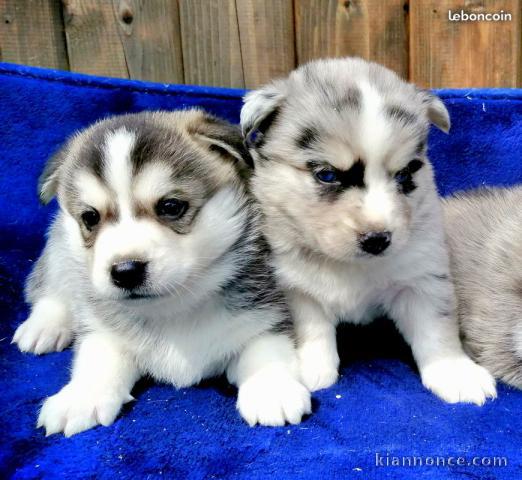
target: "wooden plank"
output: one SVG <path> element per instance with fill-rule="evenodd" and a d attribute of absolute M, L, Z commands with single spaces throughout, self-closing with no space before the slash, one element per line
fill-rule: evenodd
<path fill-rule="evenodd" d="M 244 83 L 235 0 L 180 0 L 179 4 L 185 80 L 187 84 L 196 84 L 238 87 L 243 87 Z"/>
<path fill-rule="evenodd" d="M 294 35 L 293 0 L 237 0 L 237 9 L 245 84 L 246 88 L 253 88 L 267 82 L 271 79 L 285 75 L 295 67 L 296 63 Z"/>
<path fill-rule="evenodd" d="M 61 69 L 68 69 L 68 64 L 61 10 L 60 0 L 1 0 L 0 5 L 0 46 L 1 50 L 0 59 L 7 62 Z"/>
<path fill-rule="evenodd" d="M 357 56 L 380 63 L 394 70 L 403 77 L 407 78 L 408 64 L 407 9 L 403 0 L 295 0 L 296 24 L 296 43 L 298 64 L 317 58 L 328 57 Z"/>
<path fill-rule="evenodd" d="M 411 50 L 411 80 L 425 87 L 510 87 L 521 86 L 522 69 L 521 60 L 521 24 L 522 0 L 476 0 L 472 1 L 456 0 L 411 0 L 410 10 Z M 477 21 L 460 22 L 448 21 L 448 10 L 453 12 L 482 13 L 503 11 L 512 15 L 512 20 L 507 22 Z"/>
<path fill-rule="evenodd" d="M 169 83 L 183 83 L 184 79 L 178 4 L 177 0 L 113 0 L 119 27 L 119 31 L 130 78 Z"/>
<path fill-rule="evenodd" d="M 126 63 L 124 49 L 120 38 L 119 27 L 113 2 L 109 0 L 64 0 L 64 7 L 63 11 L 69 61 L 71 70 L 84 73 L 124 78 L 129 78 L 129 73 Z"/>

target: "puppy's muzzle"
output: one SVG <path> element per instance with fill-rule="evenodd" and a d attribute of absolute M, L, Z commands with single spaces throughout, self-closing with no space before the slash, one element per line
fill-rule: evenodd
<path fill-rule="evenodd" d="M 114 264 L 111 268 L 110 275 L 111 273 L 112 282 L 118 287 L 130 291 L 137 289 L 144 284 L 146 277 L 146 270 L 147 264 L 146 262 L 131 260 L 127 260 Z"/>
<path fill-rule="evenodd" d="M 374 255 L 379 255 L 387 249 L 391 243 L 391 239 L 392 235 L 391 232 L 386 231 L 382 232 L 370 232 L 359 235 L 359 244 L 361 249 L 365 252 Z"/>

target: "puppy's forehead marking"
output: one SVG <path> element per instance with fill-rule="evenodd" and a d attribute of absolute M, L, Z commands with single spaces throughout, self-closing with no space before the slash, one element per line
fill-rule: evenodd
<path fill-rule="evenodd" d="M 98 176 L 88 171 L 80 171 L 76 179 L 75 183 L 81 203 L 93 207 L 100 211 L 106 209 L 110 201 L 110 194 L 106 187 Z"/>
<path fill-rule="evenodd" d="M 391 120 L 397 121 L 404 125 L 414 125 L 418 123 L 418 119 L 416 115 L 397 105 L 391 105 L 386 107 L 386 113 Z"/>
<path fill-rule="evenodd" d="M 384 155 L 390 130 L 388 123 L 383 113 L 383 100 L 378 90 L 367 82 L 361 82 L 359 86 L 362 93 L 362 110 L 360 116 L 358 140 L 362 151 L 359 154 L 369 162 L 374 161 L 380 161 Z"/>
<path fill-rule="evenodd" d="M 173 187 L 171 176 L 171 169 L 163 162 L 152 162 L 144 165 L 139 172 L 134 180 L 134 195 L 137 201 L 143 203 L 150 203 L 170 193 Z"/>
<path fill-rule="evenodd" d="M 105 143 L 104 171 L 107 182 L 111 189 L 115 192 L 120 213 L 128 216 L 132 215 L 132 180 L 133 170 L 130 157 L 136 140 L 135 134 L 124 128 L 122 128 L 107 134 Z"/>
<path fill-rule="evenodd" d="M 357 112 L 361 109 L 361 93 L 359 89 L 355 87 L 350 87 L 343 91 L 339 97 L 334 103 L 333 107 L 335 111 L 340 112 L 346 110 L 351 110 Z"/>
<path fill-rule="evenodd" d="M 319 140 L 320 136 L 320 132 L 313 126 L 309 126 L 304 128 L 300 133 L 296 141 L 297 146 L 302 149 L 308 149 L 311 145 Z"/>

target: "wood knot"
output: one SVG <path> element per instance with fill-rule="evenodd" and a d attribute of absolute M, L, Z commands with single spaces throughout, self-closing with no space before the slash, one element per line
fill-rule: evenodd
<path fill-rule="evenodd" d="M 132 11 L 131 11 L 128 9 L 124 9 L 121 13 L 121 19 L 124 24 L 129 25 L 133 22 L 134 18 Z"/>

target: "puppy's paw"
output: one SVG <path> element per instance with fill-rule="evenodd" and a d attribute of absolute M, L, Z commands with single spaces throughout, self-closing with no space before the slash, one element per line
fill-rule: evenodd
<path fill-rule="evenodd" d="M 421 372 L 422 381 L 425 387 L 429 389 L 443 400 L 449 403 L 455 403 L 459 402 L 472 403 L 479 405 L 483 405 L 488 398 L 496 398 L 497 394 L 496 392 L 495 381 L 491 374 L 484 368 L 478 365 L 466 356 L 461 356 L 454 358 L 442 359 L 431 363 L 425 366 Z"/>
<path fill-rule="evenodd" d="M 283 375 L 275 373 L 259 372 L 240 386 L 238 394 L 237 407 L 241 415 L 250 426 L 258 424 L 268 426 L 282 426 L 286 423 L 299 424 L 303 415 L 311 413 L 311 400 L 309 391 L 298 381 L 290 375 Z"/>
<path fill-rule="evenodd" d="M 13 337 L 12 343 L 16 343 L 22 352 L 28 352 L 39 354 L 62 350 L 71 344 L 73 336 L 71 323 L 68 317 L 67 309 L 65 305 L 58 301 L 53 299 L 42 299 L 35 305 L 29 318 L 18 327 Z"/>
<path fill-rule="evenodd" d="M 46 436 L 61 432 L 67 437 L 89 429 L 99 424 L 107 426 L 113 423 L 123 404 L 134 399 L 130 394 L 123 395 L 110 391 L 103 392 L 69 384 L 58 393 L 46 399 L 40 412 L 37 423 L 37 428 L 44 427 L 46 431 Z"/>
<path fill-rule="evenodd" d="M 301 379 L 304 384 L 311 392 L 330 387 L 337 382 L 338 376 L 339 357 L 336 350 L 327 348 L 321 343 L 307 342 L 300 346 L 298 350 L 299 366 Z"/>

